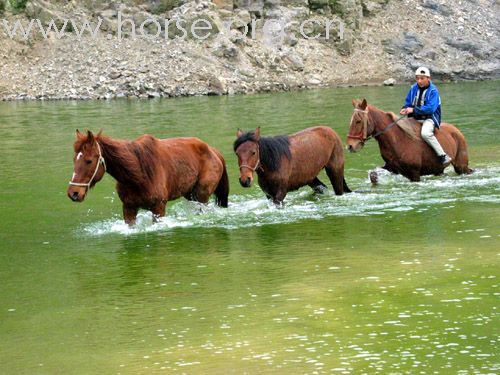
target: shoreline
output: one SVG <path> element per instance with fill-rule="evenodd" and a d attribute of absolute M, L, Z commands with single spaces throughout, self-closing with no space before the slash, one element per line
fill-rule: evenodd
<path fill-rule="evenodd" d="M 70 101 L 79 102 L 102 101 L 127 100 L 146 100 L 173 99 L 197 97 L 222 96 L 239 96 L 254 95 L 276 93 L 283 93 L 309 91 L 327 89 L 340 89 L 366 87 L 394 87 L 403 86 L 408 87 L 415 82 L 411 80 L 404 82 L 400 82 L 388 85 L 380 82 L 362 82 L 358 83 L 317 85 L 315 86 L 290 88 L 285 90 L 265 90 L 257 91 L 232 93 L 214 94 L 189 94 L 173 96 L 174 95 L 154 96 L 144 96 L 130 95 L 110 97 L 98 97 L 94 98 L 90 97 L 35 97 L 20 95 L 13 97 L 0 97 L 0 102 L 6 103 L 23 102 L 57 102 Z M 455 80 L 451 81 L 445 80 L 432 80 L 439 85 L 446 84 L 474 83 L 481 82 L 496 82 L 500 81 L 499 79 L 465 79 L 463 80 Z"/>

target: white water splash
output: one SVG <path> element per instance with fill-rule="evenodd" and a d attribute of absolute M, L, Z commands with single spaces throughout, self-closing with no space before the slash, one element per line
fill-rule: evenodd
<path fill-rule="evenodd" d="M 136 226 L 131 228 L 125 224 L 122 218 L 117 216 L 111 219 L 94 223 L 81 228 L 86 235 L 97 236 L 114 233 L 125 235 L 153 232 L 167 232 L 172 229 L 195 227 L 232 229 L 297 222 L 303 220 L 316 220 L 328 217 L 362 216 L 381 215 L 393 212 L 402 212 L 416 210 L 422 211 L 439 204 L 451 207 L 459 202 L 500 203 L 500 167 L 492 167 L 479 170 L 470 175 L 458 176 L 451 171 L 443 176 L 427 176 L 417 183 L 412 183 L 400 176 L 384 173 L 380 175 L 378 185 L 374 186 L 367 180 L 349 182 L 353 186 L 357 186 L 357 192 L 336 197 L 331 189 L 325 194 L 316 196 L 307 188 L 288 194 L 283 208 L 278 208 L 264 197 L 263 193 L 254 187 L 249 195 L 231 195 L 228 208 L 221 208 L 212 203 L 207 205 L 181 200 L 169 204 L 167 208 L 167 216 L 153 224 L 151 212 L 141 211 L 138 216 Z"/>

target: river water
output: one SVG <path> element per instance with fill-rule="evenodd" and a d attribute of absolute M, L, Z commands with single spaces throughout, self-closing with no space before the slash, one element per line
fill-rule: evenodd
<path fill-rule="evenodd" d="M 383 109 L 397 111 L 406 93 L 407 86 L 343 88 L 301 92 L 228 97 L 207 97 L 144 101 L 0 103 L 0 373 L 5 374 L 76 374 L 227 373 L 452 374 L 498 373 L 500 209 L 499 82 L 440 84 L 445 122 L 456 123 L 468 140 L 473 175 L 457 176 L 449 167 L 442 176 L 425 177 L 418 183 L 386 174 L 375 188 L 368 181 L 368 171 L 382 164 L 376 142 L 371 140 L 359 154 L 346 154 L 346 181 L 355 193 L 338 197 L 330 193 L 316 197 L 308 187 L 288 195 L 284 210 L 268 204 L 258 186 L 246 189 L 239 187 L 237 161 L 231 149 L 237 127 L 248 130 L 261 126 L 263 136 L 291 133 L 312 125 L 327 124 L 336 130 L 344 141 L 352 111 L 351 98 L 363 98 Z M 132 139 L 147 132 L 158 137 L 196 136 L 216 147 L 226 156 L 231 186 L 228 210 L 180 200 L 169 203 L 165 220 L 153 225 L 149 212 L 141 212 L 135 229 L 124 226 L 113 180 L 108 174 L 79 205 L 66 198 L 66 188 L 72 172 L 72 145 L 76 129 L 103 130 L 113 138 Z"/>

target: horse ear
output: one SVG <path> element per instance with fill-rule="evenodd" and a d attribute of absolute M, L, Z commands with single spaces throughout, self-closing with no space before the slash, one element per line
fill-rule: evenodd
<path fill-rule="evenodd" d="M 255 137 L 257 141 L 260 140 L 260 127 L 258 127 L 254 132 Z"/>
<path fill-rule="evenodd" d="M 84 135 L 78 130 L 80 129 L 76 129 L 76 138 L 80 140 L 80 139 L 84 138 Z"/>
<path fill-rule="evenodd" d="M 89 130 L 87 130 L 87 140 L 89 143 L 93 143 L 94 141 L 94 134 Z"/>
<path fill-rule="evenodd" d="M 359 104 L 360 103 L 357 99 L 353 98 L 352 100 L 352 104 L 355 109 Z"/>
<path fill-rule="evenodd" d="M 236 137 L 239 138 L 243 135 L 243 131 L 239 128 L 237 130 Z"/>
<path fill-rule="evenodd" d="M 100 129 L 100 130 L 97 135 L 96 138 L 100 138 L 102 134 L 103 130 L 104 129 Z"/>
<path fill-rule="evenodd" d="M 363 100 L 360 106 L 360 109 L 365 110 L 367 106 L 367 102 L 366 99 L 363 99 Z"/>

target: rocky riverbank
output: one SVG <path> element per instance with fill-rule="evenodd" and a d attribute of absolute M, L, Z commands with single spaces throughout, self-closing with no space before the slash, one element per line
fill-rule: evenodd
<path fill-rule="evenodd" d="M 194 95 L 218 95 L 289 90 L 339 85 L 381 84 L 391 77 L 391 83 L 411 80 L 415 68 L 420 65 L 429 66 L 435 78 L 441 80 L 471 80 L 498 79 L 500 75 L 500 1 L 474 0 L 452 2 L 441 0 L 297 0 L 279 1 L 275 0 L 153 1 L 100 1 L 96 2 L 78 1 L 64 2 L 0 0 L 0 64 L 0 98 L 4 100 L 23 99 L 106 99 L 118 97 L 168 97 Z M 28 37 L 23 37 L 20 30 L 13 36 L 13 26 L 17 20 L 26 28 L 35 19 Z M 86 19 L 95 30 L 100 21 L 98 36 L 80 32 Z M 46 33 L 47 26 L 52 20 L 56 28 Z M 58 33 L 62 28 L 66 21 L 65 33 Z"/>

